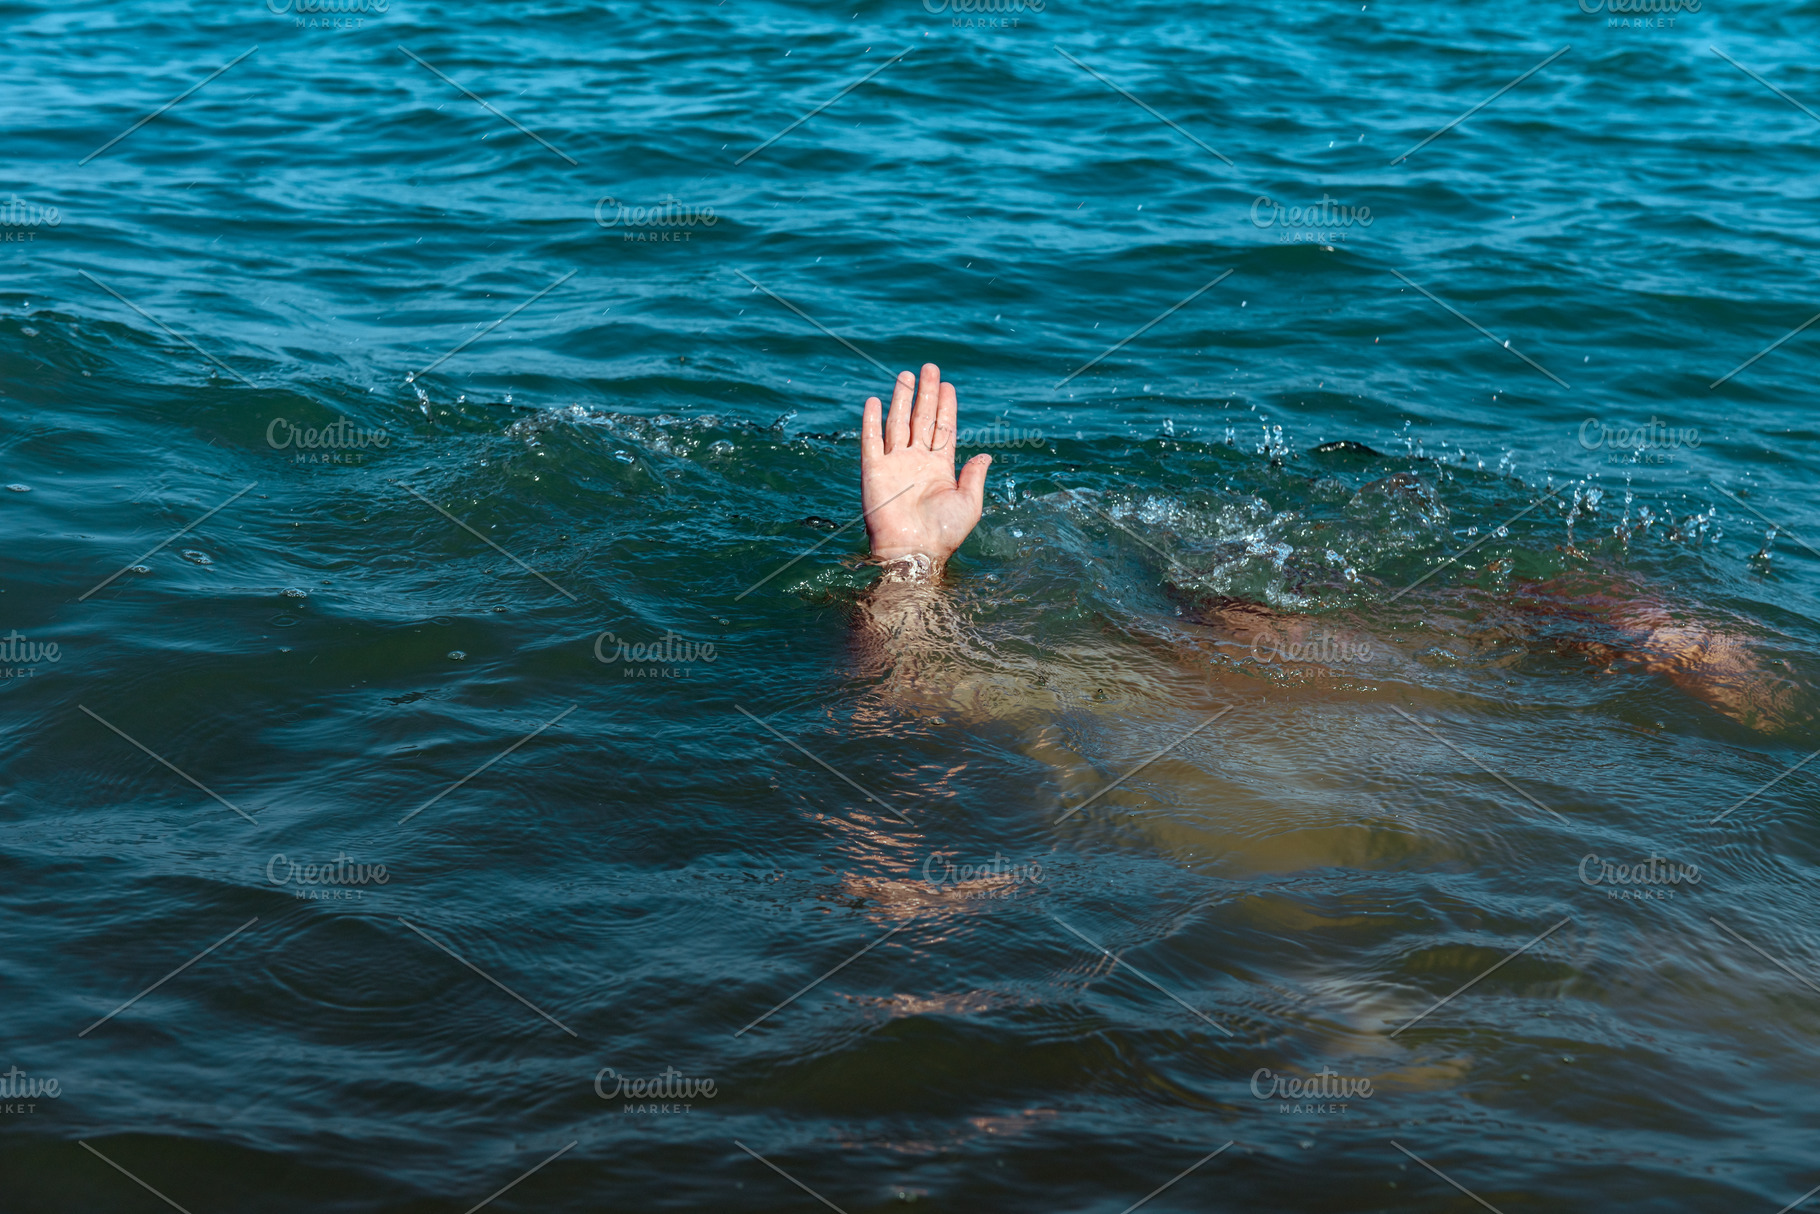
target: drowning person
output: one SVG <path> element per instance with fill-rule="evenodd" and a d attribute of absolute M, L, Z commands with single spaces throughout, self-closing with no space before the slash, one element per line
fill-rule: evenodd
<path fill-rule="evenodd" d="M 919 693 L 936 703 L 959 704 L 990 713 L 1030 682 L 1028 670 L 1007 669 L 1002 655 L 988 654 L 936 588 L 948 560 L 981 519 L 990 454 L 976 455 L 957 472 L 958 396 L 934 364 L 924 364 L 919 378 L 904 370 L 896 378 L 888 415 L 877 396 L 866 399 L 861 426 L 861 496 L 871 549 L 884 574 L 862 608 L 873 638 L 884 642 L 883 662 L 892 670 L 897 693 Z M 1769 675 L 1743 638 L 1687 617 L 1619 575 L 1595 589 L 1556 582 L 1523 583 L 1510 600 L 1511 627 L 1532 646 L 1543 645 L 1578 654 L 1607 674 L 1629 666 L 1660 677 L 1751 728 L 1770 730 L 1785 724 L 1797 697 L 1794 681 Z M 1208 630 L 1216 641 L 1255 646 L 1260 634 L 1276 638 L 1307 633 L 1317 619 L 1241 599 L 1215 598 L 1184 612 L 1188 622 Z M 1409 473 L 1397 473 L 1378 484 L 1428 493 Z"/>

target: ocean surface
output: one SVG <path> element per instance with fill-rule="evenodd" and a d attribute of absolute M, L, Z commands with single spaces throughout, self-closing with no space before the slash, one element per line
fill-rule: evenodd
<path fill-rule="evenodd" d="M 4 177 L 0 189 L 0 1207 L 10 1212 L 947 1211 L 1779 1211 L 1820 1202 L 1820 622 L 1820 228 L 1820 2 L 1745 2 L 1631 14 L 1620 0 L 1499 3 L 510 3 L 279 0 L 131 5 L 4 0 Z M 958 386 L 962 455 L 993 453 L 984 520 L 952 562 L 919 642 L 881 634 L 857 491 L 859 406 L 925 361 Z"/>

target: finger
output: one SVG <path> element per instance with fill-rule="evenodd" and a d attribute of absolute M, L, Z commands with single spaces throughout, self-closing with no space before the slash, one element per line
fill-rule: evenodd
<path fill-rule="evenodd" d="M 958 404 L 956 391 L 951 383 L 942 382 L 939 389 L 939 406 L 931 450 L 938 452 L 946 450 L 950 453 L 951 465 L 954 455 L 957 426 Z"/>
<path fill-rule="evenodd" d="M 961 471 L 958 483 L 958 488 L 970 505 L 976 521 L 983 510 L 983 498 L 988 470 L 993 458 L 987 454 L 981 454 L 970 459 Z"/>
<path fill-rule="evenodd" d="M 887 452 L 901 450 L 909 446 L 911 427 L 911 403 L 915 380 L 910 372 L 904 371 L 899 373 L 893 389 L 892 401 L 886 427 L 886 443 L 885 448 Z"/>
<path fill-rule="evenodd" d="M 932 446 L 939 404 L 940 372 L 934 363 L 925 363 L 921 370 L 911 428 L 911 442 L 913 446 L 928 448 Z"/>
<path fill-rule="evenodd" d="M 882 405 L 878 397 L 868 397 L 864 404 L 860 437 L 862 471 L 884 454 L 882 427 Z"/>

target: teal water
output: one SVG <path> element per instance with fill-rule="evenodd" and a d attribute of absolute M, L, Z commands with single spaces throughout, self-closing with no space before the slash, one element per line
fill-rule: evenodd
<path fill-rule="evenodd" d="M 957 14 L 932 4 L 420 5 L 301 15 L 279 6 L 8 4 L 0 300 L 0 937 L 0 1207 L 25 1211 L 388 1211 L 712 1209 L 1303 1210 L 1784 1209 L 1820 1185 L 1820 942 L 1815 923 L 1820 430 L 1814 424 L 1820 4 L 1713 6 L 1645 19 L 1576 5 L 1068 6 Z M 959 388 L 963 453 L 993 452 L 986 513 L 912 638 L 891 639 L 856 515 L 859 404 L 926 360 Z"/>

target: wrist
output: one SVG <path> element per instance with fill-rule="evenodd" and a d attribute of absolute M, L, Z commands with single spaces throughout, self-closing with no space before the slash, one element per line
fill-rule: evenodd
<path fill-rule="evenodd" d="M 907 528 L 901 534 L 873 534 L 868 536 L 871 557 L 878 561 L 891 561 L 914 555 L 926 556 L 939 569 L 953 553 L 954 547 L 943 544 L 944 536 L 919 533 Z"/>

